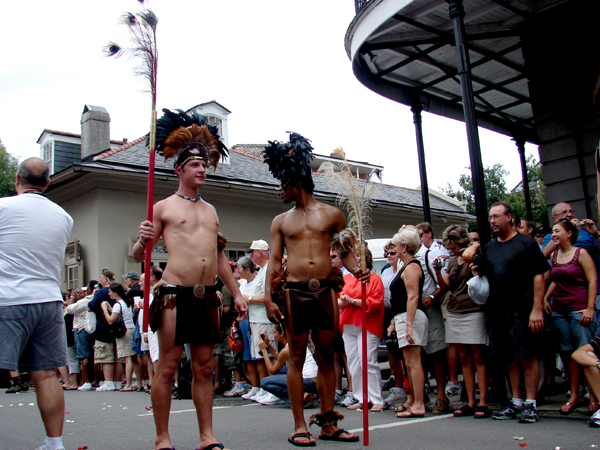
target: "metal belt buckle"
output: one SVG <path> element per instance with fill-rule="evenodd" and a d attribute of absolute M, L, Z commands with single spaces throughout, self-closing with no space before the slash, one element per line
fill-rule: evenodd
<path fill-rule="evenodd" d="M 193 292 L 194 296 L 199 298 L 204 296 L 205 290 L 205 289 L 204 285 L 200 284 L 196 284 L 193 289 Z"/>
<path fill-rule="evenodd" d="M 314 278 L 313 278 L 308 281 L 308 286 L 309 290 L 313 291 L 313 292 L 318 290 L 320 287 L 320 283 L 318 279 Z"/>

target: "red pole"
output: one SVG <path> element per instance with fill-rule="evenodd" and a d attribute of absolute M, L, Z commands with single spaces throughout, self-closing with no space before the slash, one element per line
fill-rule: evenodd
<path fill-rule="evenodd" d="M 150 148 L 148 174 L 147 205 L 147 220 L 153 222 L 154 182 L 155 164 L 155 139 L 156 117 L 156 112 L 153 108 L 152 115 L 150 137 Z M 143 300 L 144 315 L 143 316 L 143 331 L 145 334 L 148 330 L 149 312 L 149 301 L 150 287 L 152 250 L 153 244 L 151 241 L 147 241 L 145 251 L 144 281 L 143 292 L 144 295 Z"/>
<path fill-rule="evenodd" d="M 364 435 L 363 440 L 363 445 L 368 447 L 369 443 L 368 414 L 369 410 L 368 381 L 368 369 L 367 359 L 368 355 L 367 348 L 367 306 L 366 283 L 362 282 L 361 285 L 361 302 L 362 324 L 362 374 L 363 396 L 363 431 Z M 361 267 L 362 271 L 366 271 L 366 246 L 364 242 L 360 246 Z"/>

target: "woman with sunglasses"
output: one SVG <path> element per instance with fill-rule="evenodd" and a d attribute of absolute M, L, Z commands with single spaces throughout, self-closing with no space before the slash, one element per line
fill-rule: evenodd
<path fill-rule="evenodd" d="M 578 393 L 580 378 L 580 369 L 577 363 L 571 356 L 574 351 L 586 344 L 594 337 L 597 325 L 595 314 L 595 305 L 597 289 L 597 277 L 593 260 L 585 249 L 574 246 L 578 236 L 578 231 L 576 227 L 570 220 L 561 219 L 552 227 L 552 240 L 559 248 L 551 254 L 551 282 L 544 298 L 544 309 L 551 314 L 556 328 L 559 334 L 559 351 L 563 365 L 567 368 L 570 386 L 570 398 L 561 408 L 560 412 L 564 415 L 569 414 L 581 403 Z M 595 412 L 598 408 L 598 404 L 590 398 L 590 411 Z"/>

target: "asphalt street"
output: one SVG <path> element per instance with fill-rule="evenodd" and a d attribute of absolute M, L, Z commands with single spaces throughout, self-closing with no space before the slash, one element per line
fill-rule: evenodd
<path fill-rule="evenodd" d="M 555 406 L 547 405 L 540 408 L 541 420 L 535 424 L 520 424 L 516 421 L 478 420 L 469 417 L 455 418 L 450 415 L 436 416 L 429 413 L 423 418 L 397 419 L 392 411 L 369 414 L 370 436 L 370 447 L 377 449 L 454 450 L 515 449 L 538 449 L 563 450 L 595 448 L 600 445 L 600 430 L 587 427 L 587 405 L 567 418 L 558 416 Z M 141 393 L 66 391 L 66 409 L 63 441 L 67 450 L 74 450 L 85 447 L 90 450 L 109 450 L 113 449 L 148 450 L 153 449 L 154 427 L 149 394 Z M 265 406 L 238 398 L 228 399 L 219 396 L 215 398 L 213 414 L 215 435 L 228 449 L 269 450 L 290 449 L 295 448 L 286 441 L 292 430 L 292 413 L 288 406 Z M 33 450 L 43 443 L 44 432 L 38 410 L 35 394 L 30 392 L 17 394 L 0 394 L 0 450 Z M 177 450 L 192 450 L 198 445 L 198 431 L 195 411 L 191 400 L 173 400 L 170 428 L 173 444 Z M 353 450 L 363 448 L 362 413 L 337 407 L 347 417 L 340 425 L 362 437 L 358 444 L 317 441 L 317 448 Z M 318 409 L 309 409 L 305 411 L 306 419 Z M 316 437 L 320 430 L 313 425 L 311 431 Z"/>

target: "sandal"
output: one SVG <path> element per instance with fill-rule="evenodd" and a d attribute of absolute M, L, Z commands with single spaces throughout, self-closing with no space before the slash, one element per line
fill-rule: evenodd
<path fill-rule="evenodd" d="M 454 417 L 459 417 L 474 416 L 476 412 L 474 409 L 467 404 L 465 404 L 460 408 L 454 411 Z"/>
<path fill-rule="evenodd" d="M 600 403 L 598 402 L 590 402 L 589 407 L 589 411 L 590 413 L 594 413 L 600 409 Z M 576 406 L 578 406 L 577 404 Z"/>
<path fill-rule="evenodd" d="M 410 407 L 407 407 L 405 411 L 397 413 L 397 417 L 400 418 L 423 417 L 424 417 L 426 413 L 414 413 L 411 409 Z"/>
<path fill-rule="evenodd" d="M 385 408 L 385 405 L 381 404 L 373 404 L 373 405 L 370 410 L 370 412 L 383 412 Z"/>
<path fill-rule="evenodd" d="M 568 415 L 572 413 L 576 407 L 577 407 L 582 403 L 576 403 L 566 402 L 566 403 L 562 405 L 559 411 L 560 415 Z M 590 412 L 592 412 L 592 405 L 590 402 Z"/>
<path fill-rule="evenodd" d="M 315 446 L 316 446 L 316 442 L 312 436 L 309 432 L 300 432 L 302 433 L 297 433 L 288 438 L 288 442 L 296 446 L 302 447 Z M 299 438 L 305 438 L 309 440 L 306 442 L 296 440 Z"/>
<path fill-rule="evenodd" d="M 318 439 L 325 440 L 344 442 L 359 442 L 359 437 L 343 429 L 339 429 L 330 435 L 321 434 Z M 349 435 L 348 437 L 342 437 L 341 435 L 345 433 Z"/>
<path fill-rule="evenodd" d="M 482 419 L 491 417 L 491 412 L 489 408 L 485 406 L 479 406 L 475 412 L 474 416 L 474 419 Z"/>
<path fill-rule="evenodd" d="M 394 408 L 394 412 L 396 412 L 398 413 L 406 411 L 410 406 L 405 403 L 405 404 L 402 405 Z"/>

